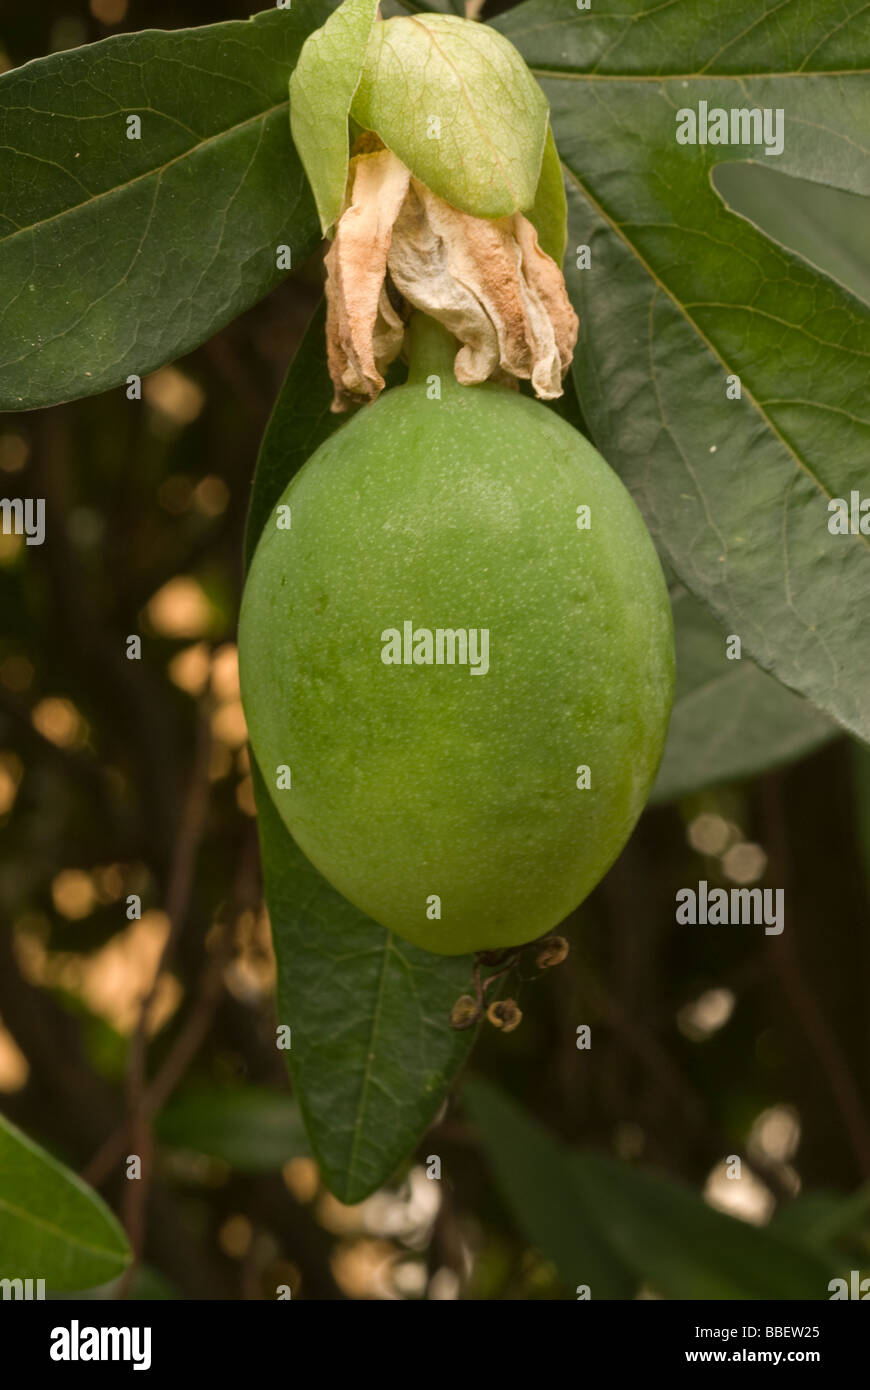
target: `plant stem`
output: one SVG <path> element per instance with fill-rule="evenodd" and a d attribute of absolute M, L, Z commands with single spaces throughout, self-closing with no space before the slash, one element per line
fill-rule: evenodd
<path fill-rule="evenodd" d="M 409 359 L 408 384 L 425 384 L 429 376 L 435 375 L 441 378 L 442 391 L 446 386 L 456 386 L 453 364 L 459 345 L 455 337 L 435 319 L 417 311 L 411 316 L 406 333 L 406 342 Z"/>

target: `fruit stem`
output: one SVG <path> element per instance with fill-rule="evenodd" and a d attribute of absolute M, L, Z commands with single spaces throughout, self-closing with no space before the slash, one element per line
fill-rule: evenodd
<path fill-rule="evenodd" d="M 456 384 L 453 363 L 460 346 L 456 338 L 438 321 L 419 311 L 415 311 L 410 320 L 406 332 L 406 344 L 409 361 L 408 384 L 425 384 L 428 377 L 435 375 L 441 378 L 442 387 Z"/>

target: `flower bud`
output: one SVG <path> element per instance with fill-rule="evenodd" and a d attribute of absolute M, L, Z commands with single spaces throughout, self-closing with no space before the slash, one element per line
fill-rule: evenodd
<path fill-rule="evenodd" d="M 456 16 L 424 13 L 392 18 L 373 25 L 350 114 L 362 129 L 374 131 L 421 183 L 455 208 L 477 217 L 498 218 L 530 210 L 535 200 L 548 126 L 548 106 L 542 91 L 519 52 L 503 35 L 486 25 Z"/>

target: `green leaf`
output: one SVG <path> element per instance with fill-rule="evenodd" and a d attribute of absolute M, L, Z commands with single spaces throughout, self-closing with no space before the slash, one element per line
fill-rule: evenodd
<path fill-rule="evenodd" d="M 822 1252 L 836 1253 L 837 1243 L 845 1237 L 861 1238 L 866 1235 L 868 1214 L 870 1210 L 870 1184 L 866 1183 L 846 1197 L 834 1192 L 819 1190 L 803 1193 L 776 1212 L 771 1220 L 771 1228 L 779 1234 Z"/>
<path fill-rule="evenodd" d="M 759 669 L 749 658 L 727 659 L 727 637 L 717 623 L 684 589 L 672 596 L 677 662 L 675 697 L 668 737 L 652 800 L 664 801 L 724 782 L 744 778 L 798 759 L 835 736 L 840 731 L 816 709 Z"/>
<path fill-rule="evenodd" d="M 567 204 L 561 164 L 551 129 L 548 125 L 541 171 L 533 206 L 528 215 L 538 233 L 539 246 L 561 267 L 564 258 L 567 241 Z"/>
<path fill-rule="evenodd" d="M 349 419 L 348 414 L 336 414 L 331 411 L 333 389 L 328 373 L 325 333 L 326 303 L 322 298 L 312 317 L 277 398 L 260 448 L 247 518 L 245 542 L 245 568 L 249 565 L 263 528 L 290 479 L 322 443 Z M 401 384 L 408 372 L 404 363 L 396 360 L 386 372 L 387 387 Z"/>
<path fill-rule="evenodd" d="M 579 15 L 560 0 L 532 0 L 498 19 L 497 27 L 515 42 L 543 85 L 562 162 L 569 174 L 570 245 L 591 247 L 591 268 L 576 269 L 577 254 L 567 256 L 569 287 L 582 327 L 574 368 L 583 412 L 599 448 L 627 482 L 674 571 L 761 667 L 865 739 L 870 737 L 870 653 L 865 618 L 870 602 L 870 536 L 829 534 L 828 502 L 866 485 L 870 422 L 867 410 L 870 307 L 729 209 L 712 186 L 711 171 L 720 163 L 754 159 L 789 174 L 856 193 L 870 192 L 870 161 L 861 138 L 870 99 L 870 30 L 863 10 L 846 14 L 838 0 L 809 7 L 745 0 L 717 8 L 716 21 L 692 0 L 645 8 L 638 0 L 602 0 Z M 678 112 L 708 108 L 784 110 L 784 147 L 780 156 L 766 156 L 763 145 L 677 144 Z M 726 399 L 727 377 L 740 377 L 742 398 Z"/>
<path fill-rule="evenodd" d="M 278 1169 L 291 1158 L 307 1154 L 309 1150 L 297 1103 L 289 1096 L 264 1087 L 209 1085 L 186 1089 L 177 1095 L 157 1117 L 154 1128 L 164 1144 L 201 1153 L 222 1160 L 235 1169 L 248 1172 L 264 1172 Z"/>
<path fill-rule="evenodd" d="M 249 565 L 264 525 L 290 479 L 323 441 L 339 427 L 347 417 L 331 413 L 333 390 L 328 373 L 325 334 L 326 307 L 322 298 L 310 322 L 275 404 L 260 447 L 247 519 L 245 543 L 245 568 Z"/>
<path fill-rule="evenodd" d="M 286 1055 L 314 1154 L 331 1191 L 346 1204 L 359 1202 L 391 1177 L 431 1123 L 471 1046 L 474 1030 L 458 1033 L 450 1028 L 447 1017 L 454 1002 L 470 986 L 471 958 L 437 956 L 405 943 L 363 915 L 328 884 L 292 841 L 256 768 L 254 778 L 264 879 L 278 968 L 279 1022 L 290 1027 L 292 1044 Z"/>
<path fill-rule="evenodd" d="M 676 1299 L 826 1299 L 829 1268 L 825 1259 L 767 1230 L 749 1225 L 710 1208 L 692 1189 L 673 1180 L 643 1172 L 625 1163 L 591 1154 L 577 1154 L 556 1142 L 513 1101 L 477 1078 L 463 1091 L 463 1100 L 481 1131 L 484 1147 L 498 1182 L 526 1236 L 557 1261 L 563 1279 L 571 1288 L 588 1283 L 592 1299 L 611 1296 L 591 1278 L 587 1227 L 596 1228 L 612 1259 L 663 1296 Z M 562 1231 L 556 1223 L 561 1210 Z"/>
<path fill-rule="evenodd" d="M 870 268 L 866 251 L 869 211 L 865 197 L 779 173 L 768 164 L 747 163 L 718 164 L 712 172 L 714 186 L 729 208 L 754 223 L 767 235 L 813 264 L 866 302 L 870 302 Z"/>
<path fill-rule="evenodd" d="M 129 1261 L 130 1251 L 124 1231 L 100 1197 L 71 1172 L 0 1115 L 0 1278 L 44 1279 L 49 1291 L 82 1290 L 106 1283 L 120 1275 Z"/>
<path fill-rule="evenodd" d="M 651 1286 L 673 1299 L 822 1299 L 828 1296 L 827 1285 L 830 1272 L 827 1261 L 765 1229 L 751 1225 L 712 1209 L 688 1186 L 603 1157 L 586 1155 L 575 1160 L 588 1194 L 600 1212 L 609 1212 L 608 1229 L 615 1246 Z"/>
<path fill-rule="evenodd" d="M 360 84 L 352 105 L 352 115 L 364 128 L 375 131 L 422 183 L 457 208 L 477 216 L 498 217 L 532 208 L 539 178 L 547 130 L 547 106 L 540 89 L 515 51 L 494 29 L 449 15 L 425 15 L 393 18 L 373 27 Z"/>
<path fill-rule="evenodd" d="M 287 82 L 305 36 L 329 13 L 328 0 L 297 0 L 292 9 L 196 29 L 121 35 L 29 63 L 0 79 L 0 409 L 29 408 L 106 390 L 192 349 L 275 286 L 286 272 L 277 268 L 277 247 L 287 245 L 296 264 L 318 240 L 314 206 L 289 132 Z M 141 118 L 141 138 L 128 140 L 128 115 Z"/>
<path fill-rule="evenodd" d="M 324 235 L 329 235 L 340 214 L 344 197 L 349 157 L 348 117 L 352 100 L 358 86 L 370 33 L 378 9 L 378 0 L 345 0 L 323 26 L 307 38 L 290 80 L 290 116 L 293 139 L 311 185 Z"/>
<path fill-rule="evenodd" d="M 292 1046 L 286 1055 L 311 1144 L 330 1189 L 344 1202 L 358 1202 L 390 1177 L 433 1119 L 473 1042 L 473 1032 L 456 1033 L 448 1025 L 449 1008 L 470 985 L 471 961 L 466 957 L 439 957 L 407 945 L 359 912 L 329 885 L 299 850 L 280 818 L 255 765 L 254 780 L 265 887 L 277 960 L 281 1021 L 291 1027 Z M 330 413 L 332 388 L 326 371 L 322 303 L 289 370 L 262 443 L 248 518 L 246 554 L 249 561 L 265 523 L 291 477 L 324 439 L 342 424 L 343 416 Z"/>
<path fill-rule="evenodd" d="M 513 1102 L 480 1078 L 469 1078 L 462 1091 L 462 1103 L 481 1131 L 484 1147 L 497 1183 L 525 1238 L 555 1265 L 564 1283 L 573 1290 L 579 1284 L 589 1285 L 593 1298 L 628 1299 L 635 1295 L 638 1276 L 607 1239 L 572 1166 L 571 1154 L 540 1126 L 529 1120 Z"/>

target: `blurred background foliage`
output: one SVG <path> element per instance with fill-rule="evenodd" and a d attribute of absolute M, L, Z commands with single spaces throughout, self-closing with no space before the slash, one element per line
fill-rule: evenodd
<path fill-rule="evenodd" d="M 615 867 L 567 927 L 573 946 L 567 962 L 523 990 L 523 1025 L 508 1038 L 485 1027 L 470 1066 L 476 1077 L 453 1100 L 393 1184 L 355 1207 L 344 1207 L 321 1185 L 275 1044 L 274 963 L 259 874 L 253 801 L 235 649 L 245 518 L 258 445 L 285 371 L 320 296 L 321 266 L 316 255 L 267 299 L 186 358 L 145 378 L 141 402 L 118 392 L 0 421 L 0 491 L 45 498 L 48 517 L 65 519 L 42 548 L 0 536 L 0 1111 L 100 1190 L 128 1224 L 140 1222 L 145 1256 L 128 1291 L 135 1298 L 272 1298 L 282 1283 L 300 1298 L 546 1299 L 572 1297 L 583 1282 L 599 1297 L 827 1296 L 826 1278 L 870 1263 L 870 759 L 852 741 L 820 728 L 814 752 L 793 764 L 652 806 Z M 728 203 L 867 298 L 866 210 L 859 200 L 749 166 L 727 165 L 715 182 Z M 5 0 L 0 21 L 0 67 L 120 32 L 245 17 L 244 4 Z M 675 891 L 703 878 L 712 885 L 785 887 L 788 927 L 778 938 L 752 928 L 676 928 Z M 158 979 L 135 1098 L 147 1119 L 138 1138 L 154 1164 L 143 1211 L 134 1209 L 123 1176 L 131 1069 L 142 997 Z M 165 959 L 170 903 L 184 904 L 184 930 Z M 710 702 L 710 750 L 721 741 L 726 704 Z M 726 735 L 735 749 L 751 735 L 730 718 Z M 130 635 L 142 636 L 142 660 L 126 659 Z M 128 919 L 128 895 L 141 897 L 142 918 Z M 580 1026 L 592 1027 L 592 1049 L 577 1048 Z M 743 1160 L 739 1181 L 726 1176 L 733 1155 Z"/>

